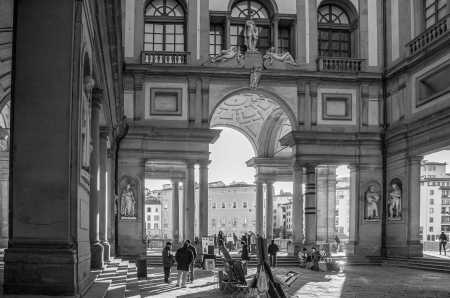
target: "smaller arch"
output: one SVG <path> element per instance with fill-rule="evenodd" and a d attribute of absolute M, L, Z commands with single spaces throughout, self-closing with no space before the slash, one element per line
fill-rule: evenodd
<path fill-rule="evenodd" d="M 250 0 L 261 4 L 268 10 L 269 18 L 272 18 L 273 16 L 278 14 L 279 10 L 275 0 Z M 228 11 L 231 12 L 234 5 L 240 2 L 246 2 L 246 0 L 230 0 L 228 4 Z"/>
<path fill-rule="evenodd" d="M 247 87 L 236 89 L 224 95 L 221 100 L 220 99 L 212 109 L 209 118 L 209 123 L 210 123 L 214 114 L 216 110 L 220 105 L 222 103 L 230 97 L 244 93 L 250 93 L 258 95 L 272 100 L 279 105 L 286 114 L 294 131 L 297 127 L 297 123 L 295 114 L 285 100 L 276 94 L 272 92 L 265 89 L 258 88 L 257 90 Z"/>
<path fill-rule="evenodd" d="M 187 9 L 186 3 L 181 0 L 147 0 L 145 3 L 144 15 L 148 17 L 184 17 L 186 13 Z M 176 9 L 179 7 L 181 9 Z"/>
<path fill-rule="evenodd" d="M 356 8 L 351 1 L 347 0 L 338 0 L 340 1 L 332 0 L 323 0 L 318 7 L 318 12 L 322 7 L 327 6 L 335 6 L 339 8 L 345 12 L 348 15 L 349 19 L 349 25 L 354 26 L 355 24 L 358 20 L 358 12 Z"/>
<path fill-rule="evenodd" d="M 220 129 L 220 127 L 224 127 L 236 130 L 237 131 L 243 135 L 248 140 L 251 145 L 255 156 L 257 156 L 258 151 L 257 150 L 257 146 L 252 137 L 244 130 L 238 126 L 227 124 L 221 124 L 216 126 L 210 127 L 213 128 Z"/>

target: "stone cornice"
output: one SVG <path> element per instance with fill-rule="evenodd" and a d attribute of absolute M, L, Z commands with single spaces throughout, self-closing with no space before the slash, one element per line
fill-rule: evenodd
<path fill-rule="evenodd" d="M 358 145 L 365 144 L 369 145 L 382 143 L 381 133 L 375 132 L 333 132 L 311 131 L 293 131 L 281 138 L 280 142 L 282 146 L 293 146 L 301 144 L 306 144 L 335 145 L 333 144 L 342 145 Z"/>
<path fill-rule="evenodd" d="M 250 70 L 242 68 L 235 68 L 215 67 L 205 66 L 183 65 L 159 65 L 137 64 L 125 64 L 125 73 L 130 74 L 139 73 L 150 76 L 197 76 L 205 76 L 219 78 L 227 78 L 234 77 L 239 78 L 244 77 L 248 79 Z M 313 80 L 319 80 L 324 81 L 331 80 L 334 82 L 343 82 L 368 81 L 368 82 L 381 81 L 382 78 L 381 73 L 371 73 L 367 72 L 353 73 L 337 73 L 313 71 L 301 69 L 290 70 L 274 69 L 264 70 L 262 73 L 262 79 L 273 79 L 277 80 L 284 79 L 295 81 L 298 79 Z"/>

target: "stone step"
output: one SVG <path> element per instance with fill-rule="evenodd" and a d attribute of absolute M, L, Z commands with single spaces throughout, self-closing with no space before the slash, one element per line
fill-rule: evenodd
<path fill-rule="evenodd" d="M 113 286 L 109 288 L 105 297 L 106 298 L 121 298 L 125 297 L 125 294 L 126 286 L 119 286 L 115 287 Z"/>
<path fill-rule="evenodd" d="M 83 297 L 84 298 L 102 298 L 106 297 L 107 291 L 111 283 L 112 282 L 106 281 L 95 281 L 94 283 L 89 289 Z"/>
<path fill-rule="evenodd" d="M 429 266 L 419 265 L 404 263 L 399 262 L 399 263 L 388 262 L 383 264 L 384 266 L 399 267 L 404 268 L 421 270 L 428 271 L 444 273 L 446 273 L 450 274 L 450 268 L 441 268 L 433 267 Z"/>

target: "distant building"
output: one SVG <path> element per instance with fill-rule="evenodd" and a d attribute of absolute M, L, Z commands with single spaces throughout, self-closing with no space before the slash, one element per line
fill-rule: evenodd
<path fill-rule="evenodd" d="M 162 227 L 161 223 L 162 217 L 162 205 L 159 199 L 156 197 L 150 195 L 145 198 L 145 218 L 146 234 L 150 237 L 162 237 Z"/>
<path fill-rule="evenodd" d="M 336 232 L 338 236 L 341 240 L 349 238 L 349 225 L 350 227 L 349 221 L 350 217 L 349 212 L 350 185 L 350 181 L 349 177 L 341 177 L 336 179 L 336 203 L 335 226 Z"/>
<path fill-rule="evenodd" d="M 449 195 L 450 189 L 450 174 L 446 173 L 446 163 L 433 162 L 423 161 L 421 167 L 420 190 L 420 208 L 421 212 L 420 217 L 420 224 L 422 235 L 422 240 L 427 241 L 435 241 L 439 239 L 439 235 L 443 230 L 450 237 L 450 199 Z"/>

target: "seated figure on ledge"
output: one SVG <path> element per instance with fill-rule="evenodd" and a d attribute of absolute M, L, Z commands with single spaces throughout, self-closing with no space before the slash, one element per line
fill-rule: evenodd
<path fill-rule="evenodd" d="M 211 57 L 211 62 L 214 63 L 222 61 L 224 61 L 232 59 L 236 57 L 239 61 L 241 54 L 237 51 L 235 46 L 232 46 L 230 49 L 222 50 L 219 54 L 212 58 Z"/>
<path fill-rule="evenodd" d="M 270 65 L 274 62 L 272 61 L 275 60 L 289 64 L 293 65 L 297 65 L 294 59 L 291 54 L 287 51 L 281 54 L 277 54 L 275 47 L 272 46 L 266 53 L 263 58 L 265 62 L 266 60 L 269 66 Z"/>

